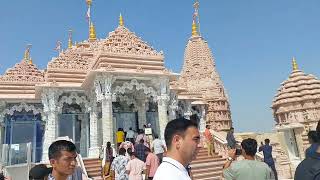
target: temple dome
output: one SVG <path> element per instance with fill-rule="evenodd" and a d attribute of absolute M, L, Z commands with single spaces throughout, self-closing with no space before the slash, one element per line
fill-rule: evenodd
<path fill-rule="evenodd" d="M 320 80 L 315 77 L 314 75 L 308 74 L 303 73 L 301 70 L 294 70 L 291 74 L 287 80 L 282 83 L 281 82 L 281 87 L 279 88 L 277 93 L 274 98 L 272 105 L 273 107 L 282 105 L 282 104 L 298 102 L 312 100 L 320 99 Z"/>
<path fill-rule="evenodd" d="M 294 128 L 305 125 L 305 129 L 313 128 L 317 123 L 320 119 L 320 80 L 313 75 L 305 73 L 298 69 L 295 59 L 293 59 L 293 70 L 288 79 L 284 81 L 279 89 L 273 100 L 272 105 L 273 113 L 276 124 L 275 128 L 281 129 L 286 126 Z"/>

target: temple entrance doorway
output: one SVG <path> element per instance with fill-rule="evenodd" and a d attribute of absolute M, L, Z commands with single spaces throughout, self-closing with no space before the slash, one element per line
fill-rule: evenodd
<path fill-rule="evenodd" d="M 82 112 L 82 109 L 80 105 L 76 104 L 70 104 L 72 105 L 65 104 L 62 111 L 62 114 L 59 115 L 58 130 L 58 136 L 61 137 L 68 136 L 73 141 L 76 146 L 78 153 L 80 153 L 82 157 L 87 157 L 88 153 L 89 135 L 89 114 L 84 112 Z"/>
<path fill-rule="evenodd" d="M 132 128 L 133 131 L 137 132 L 139 128 L 138 123 L 138 117 L 137 112 L 118 112 L 113 114 L 113 115 L 116 119 L 116 121 L 115 132 L 116 130 L 117 132 L 118 128 L 122 128 L 126 133 L 129 129 L 130 128 Z"/>

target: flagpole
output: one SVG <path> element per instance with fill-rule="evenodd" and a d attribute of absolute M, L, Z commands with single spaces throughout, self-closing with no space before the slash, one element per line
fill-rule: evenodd
<path fill-rule="evenodd" d="M 88 25 L 88 30 L 90 30 L 91 20 L 91 8 L 92 0 L 86 0 L 87 5 L 88 7 L 87 11 Z"/>

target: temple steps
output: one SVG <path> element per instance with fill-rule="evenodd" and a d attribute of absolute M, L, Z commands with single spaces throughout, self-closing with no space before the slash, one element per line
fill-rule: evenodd
<path fill-rule="evenodd" d="M 98 158 L 85 158 L 87 159 L 83 159 L 84 165 L 86 169 L 88 176 L 89 177 L 96 180 L 100 179 L 102 180 L 102 170 L 101 163 L 102 163 L 100 159 Z"/>
<path fill-rule="evenodd" d="M 222 171 L 225 160 L 221 155 L 215 154 L 214 157 L 208 157 L 206 148 L 201 148 L 195 160 L 192 161 L 191 165 L 192 179 L 195 180 L 218 180 L 222 179 Z"/>

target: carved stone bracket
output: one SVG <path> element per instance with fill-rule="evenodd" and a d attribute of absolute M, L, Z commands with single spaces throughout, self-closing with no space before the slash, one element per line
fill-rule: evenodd
<path fill-rule="evenodd" d="M 45 89 L 42 93 L 42 98 L 41 98 L 43 106 L 43 112 L 47 114 L 47 113 L 52 112 L 57 112 L 58 110 L 57 106 L 58 102 L 58 98 L 62 93 L 62 91 L 56 89 L 50 88 L 52 89 Z"/>
<path fill-rule="evenodd" d="M 98 103 L 104 99 L 111 99 L 112 101 L 112 85 L 116 79 L 113 75 L 111 75 L 107 74 L 109 75 L 105 75 L 97 76 L 97 77 L 94 83 L 95 91 Z"/>

